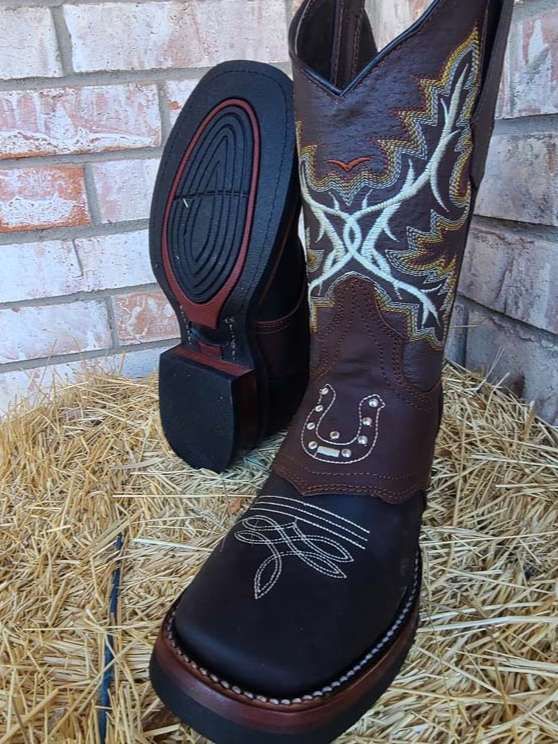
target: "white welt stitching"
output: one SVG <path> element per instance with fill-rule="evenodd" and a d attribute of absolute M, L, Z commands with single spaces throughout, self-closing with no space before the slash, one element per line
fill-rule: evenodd
<path fill-rule="evenodd" d="M 417 599 L 419 587 L 419 578 L 420 558 L 417 552 L 414 570 L 413 583 L 409 597 L 398 616 L 390 628 L 365 656 L 346 673 L 322 688 L 309 694 L 294 698 L 278 700 L 244 690 L 212 674 L 189 658 L 181 649 L 177 643 L 173 625 L 175 612 L 170 613 L 165 629 L 165 634 L 176 655 L 180 656 L 186 663 L 227 690 L 231 689 L 236 694 L 252 701 L 256 700 L 268 704 L 276 706 L 287 706 L 301 704 L 305 702 L 313 702 L 317 699 L 333 694 L 344 684 L 350 680 L 376 657 L 393 638 L 408 617 Z"/>

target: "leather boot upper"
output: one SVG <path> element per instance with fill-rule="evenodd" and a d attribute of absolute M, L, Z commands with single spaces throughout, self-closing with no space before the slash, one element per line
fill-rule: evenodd
<path fill-rule="evenodd" d="M 420 581 L 419 532 L 442 407 L 441 372 L 443 352 L 467 234 L 491 132 L 512 0 L 437 0 L 419 22 L 378 55 L 362 1 L 305 0 L 291 27 L 301 180 L 307 234 L 312 330 L 310 384 L 262 493 L 223 540 L 178 603 L 175 618 L 177 632 L 187 651 L 215 674 L 252 692 L 287 698 L 326 695 L 350 680 L 387 648 L 418 601 Z"/>
<path fill-rule="evenodd" d="M 396 504 L 427 488 L 442 405 L 441 374 L 443 354 L 468 231 L 492 129 L 495 104 L 511 13 L 512 0 L 437 0 L 412 28 L 363 65 L 363 43 L 368 53 L 373 47 L 361 1 L 307 0 L 293 21 L 290 37 L 294 72 L 300 174 L 309 252 L 309 284 L 312 330 L 312 370 L 309 388 L 273 470 L 291 482 L 302 494 L 325 493 L 369 494 Z M 336 35 L 313 34 L 320 19 L 341 17 L 355 32 L 338 43 Z M 326 70 L 327 49 L 331 60 Z"/>

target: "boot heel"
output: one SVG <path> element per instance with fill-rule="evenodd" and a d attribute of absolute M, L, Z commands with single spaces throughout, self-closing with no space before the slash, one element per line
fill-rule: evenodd
<path fill-rule="evenodd" d="M 230 464 L 239 449 L 252 446 L 258 437 L 259 430 L 256 379 L 255 371 L 192 351 L 184 346 L 177 346 L 161 355 L 159 369 L 159 389 L 161 422 L 167 440 L 177 455 L 196 468 L 207 468 L 220 473 Z"/>

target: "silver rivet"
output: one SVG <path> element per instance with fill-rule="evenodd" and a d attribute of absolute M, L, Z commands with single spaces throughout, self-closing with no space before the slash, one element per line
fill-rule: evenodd
<path fill-rule="evenodd" d="M 342 456 L 347 459 L 350 458 L 352 453 L 350 449 L 343 449 L 342 452 Z"/>
<path fill-rule="evenodd" d="M 316 425 L 312 422 L 307 424 L 307 429 L 310 430 L 314 430 Z"/>
<path fill-rule="evenodd" d="M 325 387 L 321 389 L 320 394 L 323 395 L 327 395 L 329 391 L 330 390 L 326 387 Z"/>
<path fill-rule="evenodd" d="M 323 412 L 324 408 L 322 405 L 318 405 L 315 407 L 315 411 L 319 413 Z"/>
<path fill-rule="evenodd" d="M 312 441 L 309 443 L 309 447 L 312 451 L 313 450 L 317 449 L 318 445 L 318 443 L 314 441 Z"/>
<path fill-rule="evenodd" d="M 368 443 L 368 437 L 363 435 L 362 435 L 358 437 L 358 443 L 362 445 L 367 445 Z"/>
<path fill-rule="evenodd" d="M 372 419 L 368 417 L 364 417 L 366 418 L 363 418 L 363 425 L 366 426 L 371 426 L 372 424 Z"/>
<path fill-rule="evenodd" d="M 378 407 L 379 403 L 378 399 L 374 398 L 369 400 L 369 406 L 374 408 Z"/>
<path fill-rule="evenodd" d="M 340 437 L 340 433 L 337 431 L 332 431 L 330 434 L 331 441 L 332 440 L 338 440 Z"/>

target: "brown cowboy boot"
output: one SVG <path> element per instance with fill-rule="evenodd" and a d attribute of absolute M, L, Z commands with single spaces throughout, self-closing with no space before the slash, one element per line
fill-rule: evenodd
<path fill-rule="evenodd" d="M 291 32 L 301 180 L 311 260 L 310 289 L 313 328 L 311 382 L 262 493 L 234 527 L 167 615 L 152 660 L 152 680 L 160 696 L 181 718 L 216 742 L 318 744 L 331 741 L 350 726 L 373 704 L 397 674 L 412 643 L 417 623 L 421 575 L 418 539 L 442 407 L 441 373 L 444 347 L 466 239 L 490 138 L 513 0 L 436 0 L 422 18 L 378 55 L 361 1 L 306 0 L 293 21 Z"/>

